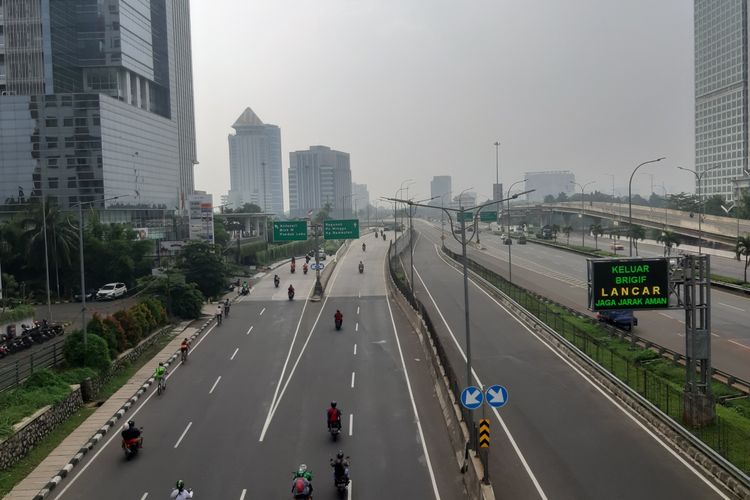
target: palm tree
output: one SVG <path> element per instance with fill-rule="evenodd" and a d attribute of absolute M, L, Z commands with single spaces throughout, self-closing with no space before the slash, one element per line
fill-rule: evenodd
<path fill-rule="evenodd" d="M 738 256 L 743 256 L 745 261 L 744 270 L 744 282 L 747 283 L 747 271 L 750 264 L 750 234 L 747 234 L 743 237 L 739 237 L 737 243 L 736 252 Z"/>
<path fill-rule="evenodd" d="M 645 231 L 643 227 L 636 225 L 632 225 L 628 230 L 628 236 L 632 239 L 634 248 L 636 252 L 636 257 L 638 254 L 637 241 L 645 239 Z"/>
<path fill-rule="evenodd" d="M 567 245 L 569 246 L 570 233 L 573 231 L 573 227 L 570 225 L 566 225 L 562 228 L 562 232 L 566 235 L 567 239 Z"/>
<path fill-rule="evenodd" d="M 592 224 L 590 227 L 590 231 L 593 236 L 594 236 L 595 240 L 595 249 L 598 250 L 598 237 L 605 233 L 601 225 L 601 224 L 596 223 L 598 224 Z"/>
<path fill-rule="evenodd" d="M 667 256 L 671 255 L 671 249 L 673 246 L 678 247 L 682 242 L 681 238 L 677 233 L 670 231 L 665 230 L 657 237 L 656 241 L 664 244 L 664 255 Z"/>

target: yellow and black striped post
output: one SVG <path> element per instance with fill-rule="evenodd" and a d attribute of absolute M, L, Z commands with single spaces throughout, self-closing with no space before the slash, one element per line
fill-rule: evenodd
<path fill-rule="evenodd" d="M 490 448 L 490 423 L 489 419 L 483 419 L 480 419 L 479 428 L 479 440 L 480 448 Z"/>

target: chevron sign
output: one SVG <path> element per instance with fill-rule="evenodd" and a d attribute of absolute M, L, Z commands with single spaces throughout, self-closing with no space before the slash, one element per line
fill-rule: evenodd
<path fill-rule="evenodd" d="M 479 440 L 480 448 L 490 448 L 490 423 L 489 419 L 480 419 L 479 426 Z"/>

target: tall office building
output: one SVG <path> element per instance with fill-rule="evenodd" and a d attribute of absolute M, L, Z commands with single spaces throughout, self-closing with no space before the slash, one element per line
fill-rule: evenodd
<path fill-rule="evenodd" d="M 428 203 L 435 206 L 441 206 L 441 200 L 444 206 L 450 206 L 451 202 L 452 180 L 451 176 L 444 175 L 442 176 L 434 176 L 430 183 L 430 188 L 431 198 L 435 198 Z"/>
<path fill-rule="evenodd" d="M 542 202 L 546 196 L 550 195 L 557 198 L 561 192 L 569 195 L 574 192 L 574 187 L 575 175 L 570 171 L 539 171 L 535 172 L 526 172 L 524 175 L 524 190 L 536 190 L 526 196 L 528 202 Z M 513 192 L 519 192 L 514 189 Z"/>
<path fill-rule="evenodd" d="M 193 169 L 196 162 L 189 10 L 189 0 L 152 0 L 144 3 L 121 0 L 1 0 L 0 11 L 0 77 L 0 203 L 12 203 L 42 196 L 54 199 L 63 210 L 82 202 L 109 209 L 102 214 L 103 220 L 143 224 L 146 220 L 163 219 L 165 212 L 185 208 L 188 196 L 194 191 Z"/>
<path fill-rule="evenodd" d="M 283 214 L 283 195 L 280 129 L 277 125 L 264 124 L 248 106 L 232 126 L 236 133 L 228 136 L 230 159 L 230 185 L 229 200 L 233 207 L 240 207 L 246 203 L 256 204 L 265 212 L 271 212 L 279 215 Z"/>
<path fill-rule="evenodd" d="M 290 163 L 288 171 L 289 183 L 290 217 L 306 217 L 309 210 L 318 211 L 327 204 L 330 204 L 332 211 L 331 215 L 335 218 L 350 217 L 352 212 L 351 207 L 352 185 L 349 153 L 336 151 L 326 146 L 312 146 L 307 150 L 290 152 Z"/>
<path fill-rule="evenodd" d="M 352 182 L 352 207 L 355 215 L 361 211 L 366 211 L 370 203 L 370 197 L 368 189 L 366 184 L 359 184 Z"/>
<path fill-rule="evenodd" d="M 737 185 L 748 186 L 748 120 L 750 113 L 748 106 L 748 43 L 747 39 L 748 21 L 747 0 L 694 0 L 695 86 L 695 167 L 699 174 L 714 166 L 719 168 L 705 174 L 700 186 L 696 177 L 696 193 L 707 196 L 720 195 L 729 200 L 735 199 Z"/>

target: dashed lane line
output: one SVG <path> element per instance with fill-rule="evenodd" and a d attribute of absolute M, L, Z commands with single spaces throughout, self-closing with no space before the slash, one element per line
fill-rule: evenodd
<path fill-rule="evenodd" d="M 355 372 L 352 372 L 351 381 L 351 388 L 354 388 L 355 378 Z"/>
<path fill-rule="evenodd" d="M 209 394 L 212 394 L 214 390 L 218 384 L 222 377 L 220 376 L 219 375 L 217 379 L 214 383 L 211 388 L 209 392 Z"/>
<path fill-rule="evenodd" d="M 187 426 L 183 432 L 174 446 L 175 450 L 178 447 L 184 438 L 191 427 L 193 422 L 189 422 Z"/>
<path fill-rule="evenodd" d="M 259 314 L 261 316 L 263 315 L 266 309 L 265 307 L 263 308 L 262 309 Z"/>
<path fill-rule="evenodd" d="M 247 330 L 246 335 L 249 335 L 253 330 L 254 326 L 249 326 L 251 327 Z"/>
<path fill-rule="evenodd" d="M 237 347 L 230 358 L 230 360 L 233 360 L 238 352 L 239 348 Z"/>

